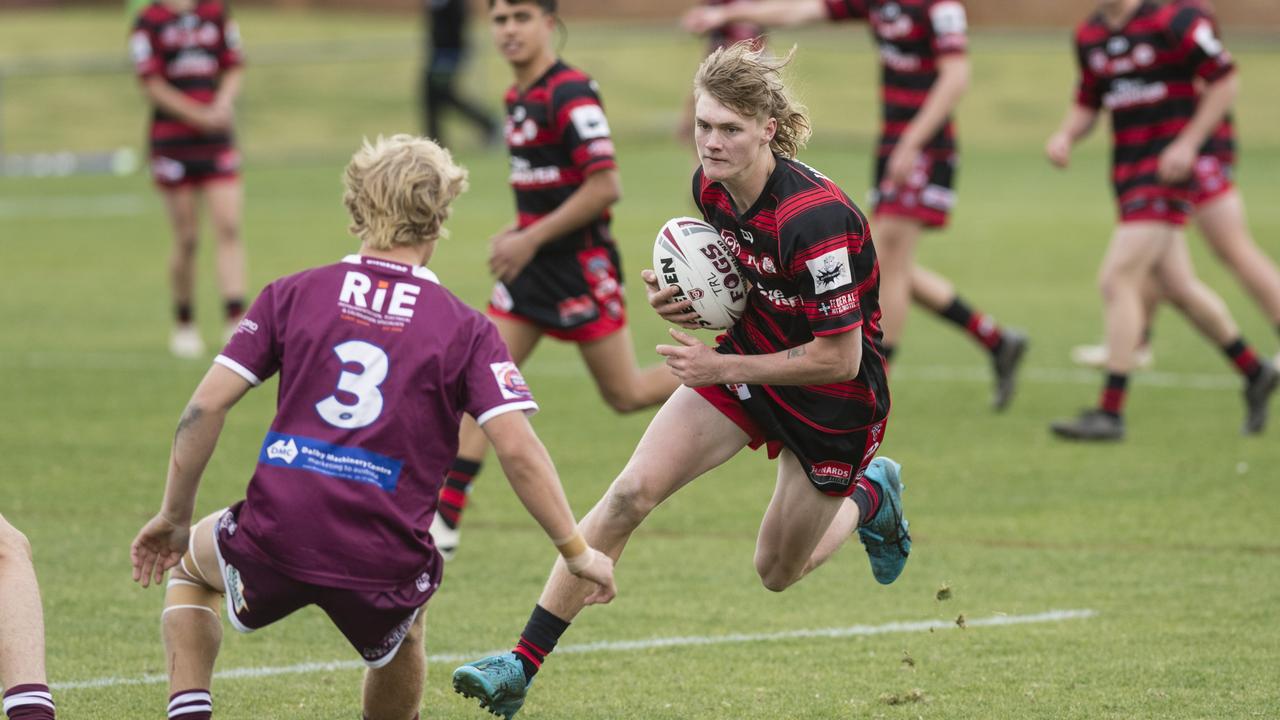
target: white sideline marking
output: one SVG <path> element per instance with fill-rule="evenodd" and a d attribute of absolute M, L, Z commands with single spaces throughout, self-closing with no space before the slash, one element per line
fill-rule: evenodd
<path fill-rule="evenodd" d="M 950 629 L 955 629 L 955 622 L 947 620 L 892 622 L 879 625 L 862 625 L 762 633 L 701 636 L 662 637 L 628 641 L 607 641 L 558 647 L 556 652 L 561 655 L 663 648 L 747 643 L 810 638 L 839 638 Z M 239 668 L 219 671 L 214 674 L 215 679 L 237 679 L 362 669 L 366 666 L 361 660 L 302 663 L 288 666 Z M 968 628 L 1058 622 L 1095 617 L 1099 613 L 1090 609 L 1055 610 L 1025 615 L 1003 615 L 967 620 Z M 167 676 L 153 674 L 132 678 L 110 677 L 50 684 L 53 690 L 67 690 L 167 683 Z M 461 654 L 428 654 L 428 662 L 463 662 L 509 651 L 505 649 Z"/>
<path fill-rule="evenodd" d="M 146 210 L 145 200 L 139 194 L 119 194 L 98 196 L 70 196 L 30 197 L 0 199 L 0 219 L 34 218 L 53 219 L 75 217 L 117 217 L 139 215 Z"/>

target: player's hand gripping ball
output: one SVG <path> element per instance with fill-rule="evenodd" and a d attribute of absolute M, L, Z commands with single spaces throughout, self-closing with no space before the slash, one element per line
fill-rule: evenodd
<path fill-rule="evenodd" d="M 695 218 L 679 217 L 666 222 L 656 237 L 653 262 L 660 290 L 676 284 L 681 292 L 672 301 L 677 302 L 688 300 L 699 317 L 697 324 L 704 329 L 726 329 L 738 320 L 746 309 L 748 285 L 728 244 L 712 226 Z"/>

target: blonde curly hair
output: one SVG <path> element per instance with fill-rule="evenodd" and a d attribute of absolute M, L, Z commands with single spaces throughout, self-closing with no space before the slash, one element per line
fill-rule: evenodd
<path fill-rule="evenodd" d="M 449 216 L 453 200 L 468 188 L 467 170 L 454 162 L 449 152 L 429 139 L 398 133 L 388 138 L 379 135 L 373 143 L 366 138 L 345 169 L 343 202 L 351 218 L 349 230 L 371 249 L 388 250 L 398 246 L 417 246 L 446 235 L 441 226 Z"/>
<path fill-rule="evenodd" d="M 782 80 L 781 71 L 794 57 L 796 50 L 794 46 L 784 58 L 774 58 L 748 40 L 712 52 L 701 64 L 694 78 L 694 95 L 706 94 L 743 117 L 777 119 L 777 130 L 770 144 L 772 151 L 789 158 L 795 158 L 812 133 L 807 108 L 792 97 Z"/>

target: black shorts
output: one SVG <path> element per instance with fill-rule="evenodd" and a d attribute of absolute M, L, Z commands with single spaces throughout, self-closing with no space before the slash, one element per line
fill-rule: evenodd
<path fill-rule="evenodd" d="M 784 447 L 795 455 L 816 489 L 830 496 L 849 496 L 873 459 L 883 440 L 887 419 L 848 433 L 825 433 L 808 426 L 776 405 L 759 385 L 714 385 L 694 389 L 743 430 L 750 437 L 749 444 L 753 450 L 765 445 L 770 458 L 776 458 Z"/>
<path fill-rule="evenodd" d="M 890 189 L 885 181 L 888 157 L 883 155 L 877 160 L 875 172 L 875 185 L 870 194 L 870 198 L 874 213 L 917 219 L 927 228 L 943 228 L 955 203 L 954 183 L 957 159 L 955 153 L 934 153 L 926 150 L 919 155 L 915 167 L 905 187 Z"/>
<path fill-rule="evenodd" d="M 540 252 L 511 283 L 496 283 L 487 311 L 493 316 L 512 318 L 537 325 L 548 335 L 573 342 L 586 342 L 604 337 L 626 326 L 620 260 L 616 247 L 609 245 L 569 251 Z"/>
<path fill-rule="evenodd" d="M 241 158 L 235 147 L 229 145 L 216 147 L 174 147 L 152 148 L 150 162 L 153 181 L 162 188 L 176 188 L 186 186 L 199 186 L 210 182 L 235 179 L 239 177 Z"/>
<path fill-rule="evenodd" d="M 238 631 L 247 633 L 267 626 L 306 606 L 313 604 L 323 609 L 369 667 L 382 667 L 394 658 L 417 616 L 440 583 L 439 562 L 436 570 L 393 590 L 377 591 L 327 587 L 299 581 L 282 573 L 261 556 L 261 552 L 237 529 L 237 514 L 243 505 L 242 501 L 228 508 L 215 526 L 215 546 L 225 587 L 228 618 Z"/>

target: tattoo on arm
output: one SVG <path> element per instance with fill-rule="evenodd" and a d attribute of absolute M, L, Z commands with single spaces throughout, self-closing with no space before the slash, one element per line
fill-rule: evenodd
<path fill-rule="evenodd" d="M 791 348 L 787 353 L 787 358 L 792 359 L 806 355 L 806 349 L 802 346 Z"/>
<path fill-rule="evenodd" d="M 175 441 L 185 431 L 195 424 L 202 416 L 204 411 L 199 407 L 195 405 L 189 405 L 184 411 L 175 432 Z"/>

